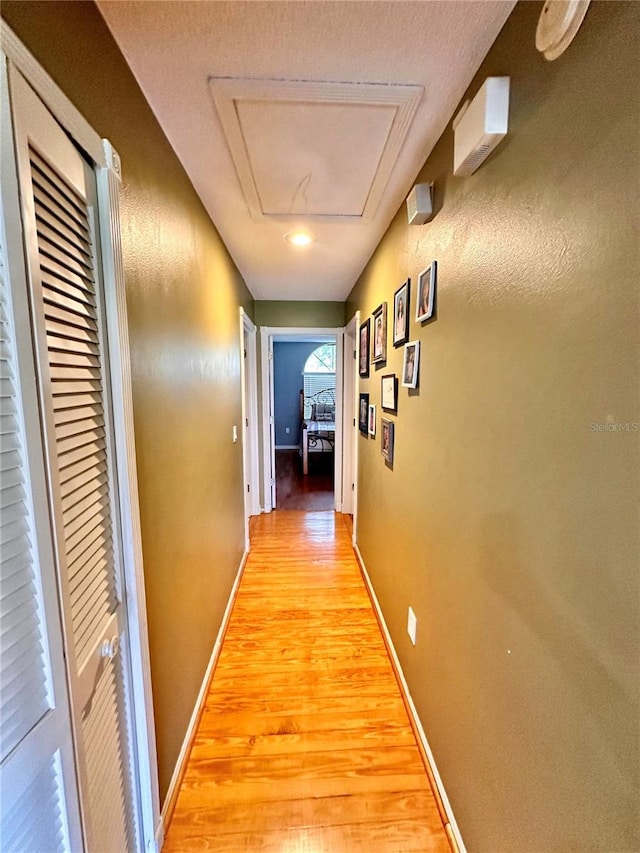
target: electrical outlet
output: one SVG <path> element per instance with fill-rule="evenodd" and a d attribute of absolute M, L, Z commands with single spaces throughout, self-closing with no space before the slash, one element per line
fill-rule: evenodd
<path fill-rule="evenodd" d="M 285 428 L 285 433 L 288 434 L 290 434 L 290 428 L 288 427 Z"/>
<path fill-rule="evenodd" d="M 408 614 L 407 631 L 412 643 L 415 647 L 416 642 L 417 620 L 414 612 L 410 606 L 408 609 Z"/>

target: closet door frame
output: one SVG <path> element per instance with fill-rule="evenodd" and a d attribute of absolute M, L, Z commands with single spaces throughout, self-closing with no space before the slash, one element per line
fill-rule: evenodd
<path fill-rule="evenodd" d="M 89 157 L 94 166 L 97 180 L 99 223 L 99 242 L 105 298 L 107 337 L 114 426 L 114 454 L 118 477 L 118 499 L 120 506 L 126 610 L 131 658 L 132 716 L 138 788 L 132 806 L 137 814 L 145 850 L 159 850 L 162 841 L 160 819 L 155 733 L 151 686 L 136 467 L 128 335 L 120 227 L 119 195 L 121 180 L 120 158 L 107 140 L 102 140 L 6 24 L 3 20 L 0 24 L 1 45 L 0 60 L 7 69 L 9 78 L 20 73 L 72 139 Z M 22 257 L 24 251 L 22 241 L 7 235 L 9 256 Z M 20 218 L 19 198 L 15 197 L 15 209 L 6 211 L 4 215 Z M 15 163 L 4 163 L 3 168 L 15 168 Z"/>

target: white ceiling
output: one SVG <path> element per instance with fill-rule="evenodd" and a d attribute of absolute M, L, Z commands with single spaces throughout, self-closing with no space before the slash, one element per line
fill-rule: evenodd
<path fill-rule="evenodd" d="M 516 0 L 254 0 L 190 0 L 97 0 L 100 10 L 173 147 L 256 299 L 344 300 L 412 186 L 417 173 L 452 116 L 461 97 L 513 7 Z M 304 250 L 284 242 L 284 233 L 305 226 L 318 240 Z"/>

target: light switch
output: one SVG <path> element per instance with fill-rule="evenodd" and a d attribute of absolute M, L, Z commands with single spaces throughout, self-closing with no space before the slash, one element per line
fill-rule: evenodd
<path fill-rule="evenodd" d="M 237 427 L 234 423 L 232 430 L 232 439 L 233 443 L 237 443 L 238 437 Z"/>

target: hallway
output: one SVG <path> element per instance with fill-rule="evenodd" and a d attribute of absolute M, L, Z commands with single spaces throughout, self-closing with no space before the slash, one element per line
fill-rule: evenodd
<path fill-rule="evenodd" d="M 195 850 L 351 853 L 355 851 L 441 851 L 450 849 L 437 805 L 350 542 L 344 517 L 330 512 L 309 513 L 280 511 L 253 519 L 251 548 L 163 850 L 167 853 Z"/>

